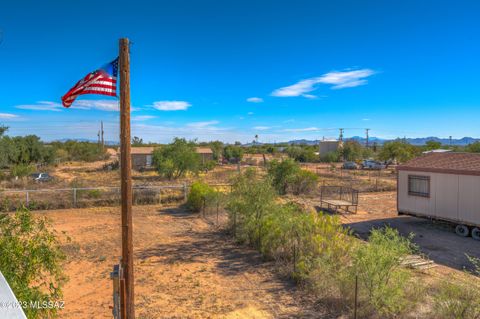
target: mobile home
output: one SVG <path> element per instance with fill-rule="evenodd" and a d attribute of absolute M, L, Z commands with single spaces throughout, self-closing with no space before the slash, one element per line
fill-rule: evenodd
<path fill-rule="evenodd" d="M 447 153 L 429 153 L 409 161 L 397 168 L 397 209 L 399 214 L 405 214 L 450 222 L 455 224 L 457 234 L 464 236 L 471 236 L 480 241 L 480 154 L 470 153 L 459 153 L 449 152 Z"/>

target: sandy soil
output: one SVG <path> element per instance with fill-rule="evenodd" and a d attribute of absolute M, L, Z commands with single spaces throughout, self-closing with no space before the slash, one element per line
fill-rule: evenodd
<path fill-rule="evenodd" d="M 205 221 L 178 208 L 159 208 L 155 206 L 134 207 L 134 229 L 136 300 L 137 318 L 326 318 L 325 313 L 311 310 L 305 296 L 290 282 L 280 278 L 271 271 L 272 265 L 263 261 L 258 253 L 247 248 L 235 245 L 223 234 Z M 61 314 L 61 318 L 111 318 L 112 284 L 108 275 L 120 257 L 120 220 L 118 208 L 95 208 L 95 209 L 52 211 L 41 213 L 51 218 L 57 231 L 65 231 L 72 239 L 65 247 L 68 254 L 66 271 L 70 279 L 64 290 L 65 308 Z"/>
<path fill-rule="evenodd" d="M 421 252 L 438 264 L 458 270 L 467 269 L 471 267 L 471 263 L 467 260 L 466 254 L 480 258 L 480 243 L 470 237 L 465 238 L 456 235 L 452 225 L 409 216 L 398 216 L 396 208 L 396 192 L 384 192 L 380 193 L 370 193 L 360 194 L 359 201 L 359 209 L 357 214 L 342 214 L 342 222 L 350 227 L 362 238 L 366 238 L 372 228 L 387 225 L 398 229 L 401 234 L 406 235 L 413 233 L 415 236 L 413 240 L 418 246 Z"/>

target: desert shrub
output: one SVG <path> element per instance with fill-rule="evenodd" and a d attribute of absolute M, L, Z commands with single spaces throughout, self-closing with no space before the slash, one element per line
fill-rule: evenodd
<path fill-rule="evenodd" d="M 338 162 L 340 157 L 340 156 L 339 152 L 335 151 L 331 151 L 322 156 L 320 159 L 321 162 L 329 163 Z"/>
<path fill-rule="evenodd" d="M 0 268 L 19 301 L 26 302 L 56 302 L 62 297 L 62 286 L 66 279 L 62 271 L 62 263 L 65 257 L 61 250 L 57 234 L 49 229 L 49 224 L 46 218 L 34 218 L 28 210 L 24 208 L 19 210 L 14 214 L 6 214 L 0 215 Z M 28 307 L 24 309 L 28 318 L 50 318 L 56 315 L 57 309 Z"/>
<path fill-rule="evenodd" d="M 207 204 L 207 202 L 211 202 L 216 193 L 214 189 L 210 186 L 203 182 L 197 181 L 192 184 L 190 190 L 187 197 L 187 207 L 192 211 L 196 212 L 200 212 L 204 204 Z"/>
<path fill-rule="evenodd" d="M 270 162 L 267 171 L 268 175 L 271 180 L 273 186 L 277 191 L 281 195 L 291 192 L 297 195 L 310 192 L 315 188 L 318 177 L 313 173 L 308 171 L 302 170 L 300 166 L 296 162 L 291 159 L 285 159 L 287 160 L 280 161 L 274 160 Z"/>
<path fill-rule="evenodd" d="M 238 176 L 234 182 L 232 188 L 227 204 L 227 209 L 229 213 L 230 224 L 235 236 L 238 241 L 252 245 L 260 249 L 262 246 L 262 241 L 266 233 L 265 222 L 268 215 L 274 213 L 277 207 L 275 201 L 276 194 L 269 180 L 257 179 L 255 171 L 249 170 L 243 174 Z"/>
<path fill-rule="evenodd" d="M 207 161 L 201 164 L 201 170 L 206 172 L 209 171 L 213 170 L 216 166 L 217 162 L 213 160 L 209 160 L 211 161 Z"/>
<path fill-rule="evenodd" d="M 411 272 L 401 266 L 402 259 L 406 256 L 413 253 L 416 248 L 411 242 L 411 238 L 402 237 L 397 230 L 389 227 L 379 229 L 374 229 L 369 237 L 368 244 L 359 245 L 355 251 L 353 257 L 352 271 L 355 273 L 350 277 L 358 276 L 359 290 L 363 311 L 368 312 L 375 312 L 379 314 L 383 317 L 394 317 L 408 309 L 411 304 L 409 293 L 414 293 L 414 291 L 408 289 L 415 288 L 411 279 Z"/>
<path fill-rule="evenodd" d="M 34 167 L 30 165 L 26 164 L 18 164 L 11 167 L 10 173 L 12 177 L 23 177 L 27 176 L 33 172 L 34 171 Z"/>
<path fill-rule="evenodd" d="M 480 318 L 480 285 L 474 281 L 467 281 L 457 280 L 456 282 L 446 281 L 442 282 L 438 288 L 438 290 L 434 297 L 434 312 L 435 318 L 444 319 L 455 319 L 472 318 L 476 319 Z"/>
<path fill-rule="evenodd" d="M 100 198 L 102 194 L 101 190 L 97 189 L 91 189 L 93 190 L 88 190 L 86 194 L 88 198 L 92 199 L 96 199 Z"/>
<path fill-rule="evenodd" d="M 52 142 L 51 144 L 53 149 L 60 160 L 84 161 L 89 162 L 108 159 L 109 155 L 103 147 L 97 143 L 91 142 L 82 142 L 71 140 L 64 142 Z"/>
<path fill-rule="evenodd" d="M 468 254 L 466 255 L 468 259 L 471 263 L 473 267 L 472 275 L 473 274 L 477 276 L 480 276 L 480 259 L 470 256 Z"/>
<path fill-rule="evenodd" d="M 291 192 L 296 195 L 305 194 L 312 192 L 316 188 L 318 177 L 315 173 L 308 171 L 299 169 L 296 174 L 292 176 L 290 181 L 288 187 L 289 192 Z"/>

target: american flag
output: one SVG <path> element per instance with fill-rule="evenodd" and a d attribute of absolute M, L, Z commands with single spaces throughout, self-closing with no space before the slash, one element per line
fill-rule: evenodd
<path fill-rule="evenodd" d="M 75 100 L 79 95 L 90 94 L 96 94 L 112 96 L 116 96 L 116 87 L 118 71 L 118 57 L 110 63 L 109 63 L 100 69 L 90 73 L 82 79 L 62 97 L 62 102 L 64 107 L 70 107 Z"/>

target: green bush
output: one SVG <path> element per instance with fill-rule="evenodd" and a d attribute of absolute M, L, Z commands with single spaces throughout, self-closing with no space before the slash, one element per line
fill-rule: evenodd
<path fill-rule="evenodd" d="M 456 282 L 444 281 L 440 286 L 434 298 L 434 308 L 435 318 L 446 319 L 480 318 L 480 284 L 470 281 L 466 282 L 457 280 Z"/>
<path fill-rule="evenodd" d="M 34 172 L 34 170 L 35 170 L 33 166 L 26 164 L 17 164 L 12 167 L 10 171 L 11 176 L 16 178 L 17 177 L 21 178 L 22 177 L 28 176 L 30 174 Z"/>
<path fill-rule="evenodd" d="M 198 212 L 202 210 L 203 206 L 211 202 L 215 196 L 216 192 L 212 187 L 207 184 L 203 182 L 198 181 L 193 183 L 192 184 L 190 190 L 187 197 L 187 206 L 191 211 Z"/>
<path fill-rule="evenodd" d="M 59 301 L 62 296 L 62 286 L 66 279 L 62 270 L 62 263 L 65 257 L 61 249 L 56 233 L 50 230 L 48 221 L 44 218 L 34 218 L 26 208 L 18 210 L 15 214 L 0 214 L 0 269 L 11 287 L 18 300 L 24 302 L 52 302 Z M 57 309 L 28 307 L 24 309 L 28 318 L 50 318 L 56 315 Z"/>
<path fill-rule="evenodd" d="M 289 192 L 291 192 L 296 195 L 305 194 L 309 193 L 316 189 L 318 177 L 315 173 L 309 171 L 303 170 L 299 170 L 296 174 L 292 176 L 288 188 Z"/>
<path fill-rule="evenodd" d="M 416 248 L 411 242 L 411 238 L 405 238 L 400 235 L 397 230 L 389 227 L 380 229 L 374 229 L 369 237 L 368 244 L 360 245 L 355 251 L 353 256 L 352 277 L 358 275 L 359 288 L 363 310 L 367 312 L 375 312 L 385 317 L 394 317 L 408 309 L 411 305 L 409 295 L 416 292 L 410 288 L 415 288 L 411 279 L 411 272 L 401 266 L 402 259 L 408 255 L 412 254 Z"/>
<path fill-rule="evenodd" d="M 267 171 L 268 175 L 271 180 L 273 186 L 277 191 L 281 195 L 291 192 L 297 195 L 310 192 L 315 188 L 318 177 L 313 173 L 308 171 L 302 170 L 298 163 L 291 159 L 285 159 L 287 160 L 280 161 L 274 160 L 270 162 Z"/>
<path fill-rule="evenodd" d="M 230 219 L 230 225 L 234 233 L 237 240 L 254 246 L 261 250 L 263 239 L 266 233 L 265 222 L 267 215 L 274 213 L 277 207 L 275 203 L 275 191 L 268 180 L 260 180 L 256 178 L 255 171 L 249 170 L 237 177 L 232 186 L 232 191 L 229 196 L 227 207 Z"/>

